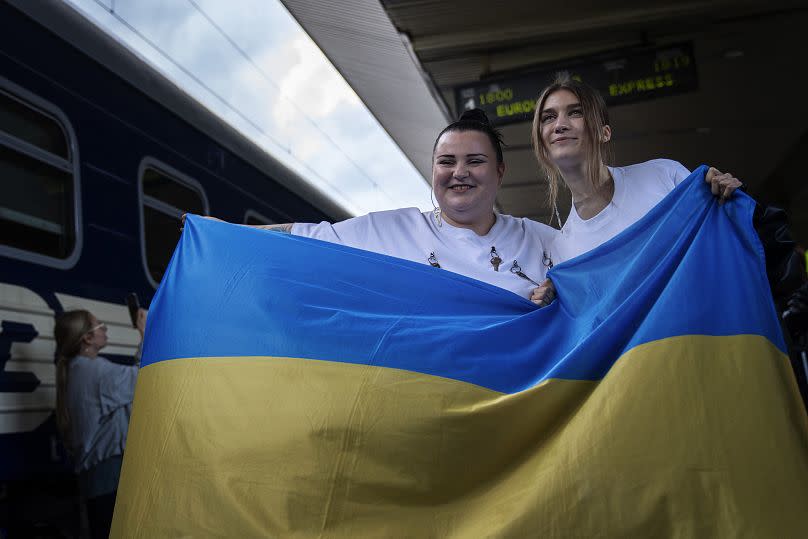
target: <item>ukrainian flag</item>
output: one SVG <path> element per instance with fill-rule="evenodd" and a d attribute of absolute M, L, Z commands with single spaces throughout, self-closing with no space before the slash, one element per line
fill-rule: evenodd
<path fill-rule="evenodd" d="M 428 266 L 299 237 L 265 232 L 191 217 L 152 307 L 111 535 L 121 537 L 805 537 L 808 524 L 808 424 L 798 396 L 766 280 L 762 249 L 752 226 L 753 201 L 741 193 L 720 207 L 703 183 L 703 166 L 633 227 L 596 250 L 552 269 L 560 300 L 543 310 L 504 290 Z"/>

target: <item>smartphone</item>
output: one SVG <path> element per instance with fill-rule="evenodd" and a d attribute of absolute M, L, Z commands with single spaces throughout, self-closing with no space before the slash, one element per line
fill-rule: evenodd
<path fill-rule="evenodd" d="M 132 292 L 127 295 L 126 301 L 128 308 L 132 325 L 133 327 L 137 328 L 137 322 L 138 312 L 140 308 L 140 304 L 138 296 L 136 292 Z"/>

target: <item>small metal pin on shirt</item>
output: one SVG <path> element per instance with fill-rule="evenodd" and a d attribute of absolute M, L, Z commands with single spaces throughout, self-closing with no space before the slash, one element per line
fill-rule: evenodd
<path fill-rule="evenodd" d="M 499 271 L 500 264 L 503 262 L 499 254 L 496 250 L 495 246 L 492 246 L 490 253 L 490 262 L 493 267 L 495 271 Z"/>
<path fill-rule="evenodd" d="M 510 267 L 510 272 L 530 282 L 538 287 L 541 285 L 535 281 L 522 272 L 522 268 L 521 268 L 515 259 L 511 268 Z"/>

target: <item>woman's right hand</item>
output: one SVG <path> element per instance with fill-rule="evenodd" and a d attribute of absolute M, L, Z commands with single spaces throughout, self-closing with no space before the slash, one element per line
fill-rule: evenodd
<path fill-rule="evenodd" d="M 291 233 L 292 227 L 294 223 L 278 223 L 280 224 L 252 225 L 240 225 L 256 229 L 273 231 L 287 233 Z M 183 213 L 181 217 L 181 223 L 180 232 L 184 229 L 185 222 L 187 213 Z M 212 216 L 200 216 L 206 219 L 223 222 L 223 220 Z"/>
<path fill-rule="evenodd" d="M 185 213 L 184 212 L 181 216 L 181 224 L 180 229 L 181 233 L 184 228 L 186 217 L 189 214 Z M 208 219 L 216 221 L 224 221 L 220 219 L 212 216 L 200 216 L 206 219 Z"/>

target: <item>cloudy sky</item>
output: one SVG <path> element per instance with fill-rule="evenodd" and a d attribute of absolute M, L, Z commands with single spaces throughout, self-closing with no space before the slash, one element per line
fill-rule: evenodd
<path fill-rule="evenodd" d="M 278 0 L 65 0 L 157 68 L 195 98 L 354 214 L 400 207 L 416 206 L 425 210 L 431 207 L 428 185 L 336 70 Z"/>

